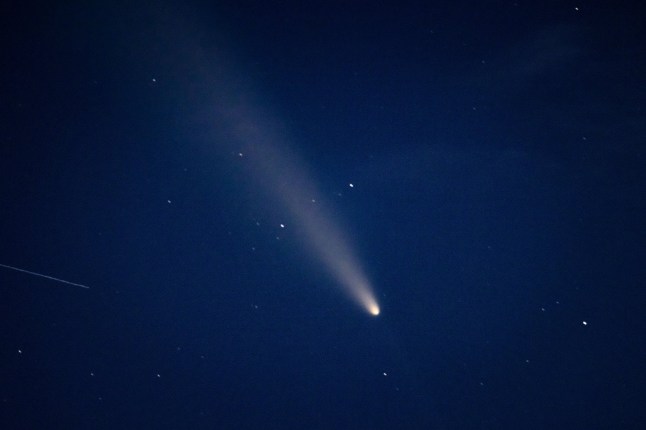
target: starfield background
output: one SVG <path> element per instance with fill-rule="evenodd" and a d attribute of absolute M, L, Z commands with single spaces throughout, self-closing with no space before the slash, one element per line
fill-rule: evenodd
<path fill-rule="evenodd" d="M 233 429 L 256 428 L 331 429 L 646 429 L 645 263 L 646 19 L 642 3 L 574 1 L 320 2 L 273 1 L 145 2 L 4 2 L 0 12 L 0 263 L 91 287 L 86 289 L 4 267 L 0 268 L 0 427 L 4 429 Z M 271 184 L 251 166 L 257 143 L 281 150 L 271 166 L 278 172 L 294 165 L 306 172 L 331 221 L 339 225 L 370 280 L 382 313 L 373 317 L 349 298 L 303 243 L 298 223 L 275 198 L 295 184 Z"/>

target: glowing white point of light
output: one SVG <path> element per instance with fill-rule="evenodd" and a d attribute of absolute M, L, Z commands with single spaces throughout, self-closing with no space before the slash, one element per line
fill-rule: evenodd
<path fill-rule="evenodd" d="M 162 376 L 158 373 L 157 375 L 156 373 L 156 377 L 159 378 Z"/>
<path fill-rule="evenodd" d="M 376 304 L 372 304 L 368 307 L 368 311 L 373 315 L 376 316 L 380 314 L 380 310 L 379 306 L 375 303 Z"/>
<path fill-rule="evenodd" d="M 280 226 L 281 228 L 285 228 L 285 225 L 281 223 Z"/>
<path fill-rule="evenodd" d="M 582 321 L 582 324 L 585 326 L 587 326 L 587 322 L 586 321 Z"/>
<path fill-rule="evenodd" d="M 352 188 L 354 187 L 353 183 L 349 183 L 349 187 Z"/>

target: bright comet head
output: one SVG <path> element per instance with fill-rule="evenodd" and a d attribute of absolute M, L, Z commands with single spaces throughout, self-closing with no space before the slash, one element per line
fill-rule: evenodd
<path fill-rule="evenodd" d="M 380 310 L 379 306 L 375 303 L 370 306 L 368 310 L 369 310 L 370 314 L 371 314 L 374 316 L 375 316 L 379 315 L 380 311 Z"/>
<path fill-rule="evenodd" d="M 363 289 L 358 295 L 359 299 L 363 306 L 371 315 L 376 316 L 380 315 L 380 308 L 375 299 L 373 295 L 367 289 Z"/>

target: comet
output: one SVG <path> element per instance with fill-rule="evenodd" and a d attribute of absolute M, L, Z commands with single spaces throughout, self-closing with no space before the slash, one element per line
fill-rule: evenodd
<path fill-rule="evenodd" d="M 372 316 L 380 315 L 380 308 L 375 297 L 374 290 L 356 254 L 347 239 L 348 235 L 339 227 L 316 187 L 312 176 L 307 170 L 304 163 L 282 143 L 289 140 L 286 136 L 279 134 L 276 127 L 267 114 L 256 112 L 248 106 L 239 107 L 229 118 L 234 127 L 234 136 L 245 147 L 244 156 L 239 158 L 246 164 L 249 173 L 266 192 L 273 204 L 277 202 L 292 218 L 292 225 L 304 251 L 321 264 L 324 269 L 346 295 Z"/>
<path fill-rule="evenodd" d="M 236 163 L 240 163 L 256 189 L 262 189 L 269 200 L 268 206 L 291 218 L 291 222 L 280 227 L 291 229 L 300 242 L 300 248 L 316 263 L 316 268 L 321 268 L 345 295 L 369 314 L 375 316 L 381 313 L 371 282 L 350 239 L 352 235 L 340 227 L 334 208 L 325 204 L 324 194 L 318 191 L 313 175 L 308 171 L 305 163 L 290 146 L 294 142 L 279 115 L 272 115 L 271 104 L 261 102 L 262 97 L 257 91 L 258 86 L 247 78 L 248 72 L 235 68 L 235 62 L 222 50 L 213 51 L 203 44 L 202 37 L 196 37 L 193 24 L 187 27 L 178 22 L 173 32 L 165 32 L 171 36 L 167 41 L 174 63 L 181 66 L 185 76 L 190 77 L 188 88 L 200 88 L 199 101 L 201 106 L 204 100 L 211 100 L 204 112 L 201 107 L 195 112 L 200 126 L 204 114 L 209 129 L 206 133 L 206 151 L 225 154 L 227 162 L 231 161 L 228 155 L 235 157 Z M 173 15 L 163 22 L 174 22 L 177 16 Z M 188 97 L 187 106 L 193 98 Z M 349 186 L 355 188 L 356 183 Z"/>

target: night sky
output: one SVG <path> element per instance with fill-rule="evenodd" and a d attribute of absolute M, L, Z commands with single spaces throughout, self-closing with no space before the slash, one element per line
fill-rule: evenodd
<path fill-rule="evenodd" d="M 257 428 L 324 429 L 646 429 L 646 112 L 646 14 L 639 2 L 559 1 L 449 2 L 283 1 L 2 3 L 0 14 L 0 264 L 34 273 L 0 267 L 0 429 L 234 429 Z M 352 292 L 360 282 L 379 305 L 377 317 Z M 87 289 L 36 274 L 84 285 Z"/>

